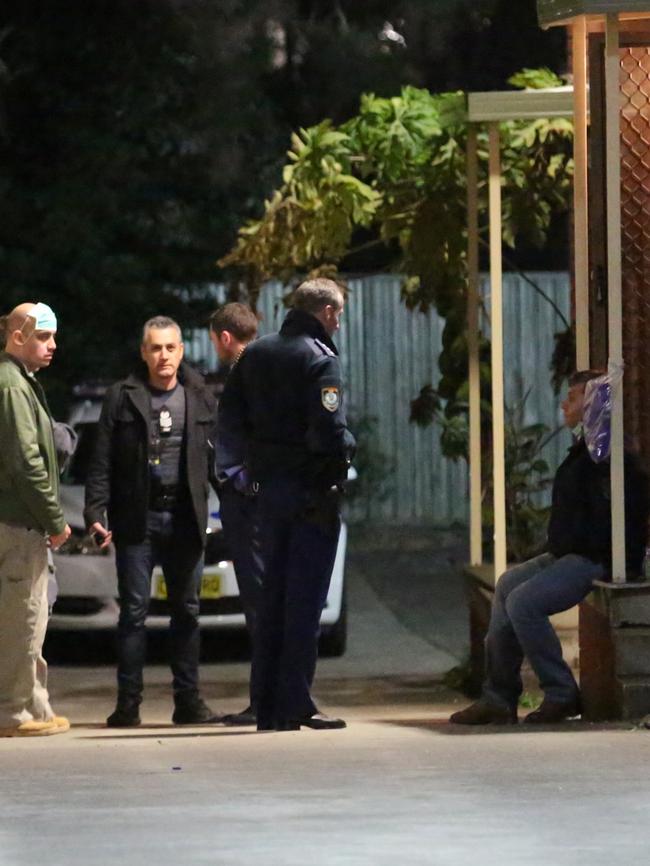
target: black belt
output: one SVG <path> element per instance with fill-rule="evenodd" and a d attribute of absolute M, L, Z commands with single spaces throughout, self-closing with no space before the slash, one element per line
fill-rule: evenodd
<path fill-rule="evenodd" d="M 152 492 L 149 499 L 149 509 L 155 511 L 169 511 L 173 510 L 177 503 L 179 496 L 179 489 L 177 485 L 170 485 L 166 487 L 161 487 Z"/>

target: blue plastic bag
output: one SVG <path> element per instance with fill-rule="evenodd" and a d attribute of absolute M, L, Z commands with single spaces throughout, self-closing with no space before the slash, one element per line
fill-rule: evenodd
<path fill-rule="evenodd" d="M 583 421 L 584 439 L 592 460 L 598 464 L 609 459 L 611 447 L 611 426 L 612 390 L 621 384 L 623 372 L 622 366 L 610 363 L 606 374 L 586 383 L 583 413 Z"/>

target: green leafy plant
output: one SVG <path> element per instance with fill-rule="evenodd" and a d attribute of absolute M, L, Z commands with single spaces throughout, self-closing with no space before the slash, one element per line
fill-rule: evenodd
<path fill-rule="evenodd" d="M 466 161 L 467 118 L 464 93 L 434 94 L 416 87 L 404 87 L 398 97 L 386 98 L 364 94 L 358 115 L 337 127 L 329 120 L 294 134 L 280 186 L 265 203 L 263 216 L 242 226 L 235 246 L 219 263 L 236 268 L 253 299 L 265 280 L 275 277 L 290 281 L 296 274 L 338 267 L 352 254 L 371 245 L 384 246 L 395 252 L 394 268 L 404 275 L 402 298 L 409 309 L 438 310 L 455 336 L 463 330 L 466 292 Z M 503 186 L 503 223 L 505 244 L 513 246 L 519 236 L 538 244 L 544 243 L 552 215 L 568 208 L 573 168 L 571 154 L 572 126 L 567 120 L 554 119 L 501 123 Z M 514 81 L 523 81 L 527 87 L 562 83 L 547 70 L 524 70 Z M 484 165 L 487 157 L 487 132 L 479 131 L 479 152 Z M 479 190 L 482 204 L 486 204 L 486 180 L 482 177 Z M 366 233 L 361 244 L 354 244 L 359 229 Z"/>
<path fill-rule="evenodd" d="M 507 537 L 509 559 L 518 562 L 531 558 L 543 549 L 550 507 L 545 495 L 553 482 L 549 466 L 543 455 L 544 448 L 560 429 L 552 431 L 543 423 L 526 423 L 524 419 L 525 406 L 530 390 L 514 406 L 506 408 L 506 437 L 505 460 Z"/>
<path fill-rule="evenodd" d="M 512 406 L 506 406 L 505 425 L 506 523 L 509 561 L 523 561 L 541 551 L 544 542 L 549 508 L 546 495 L 552 483 L 550 468 L 543 456 L 545 447 L 561 428 L 551 431 L 545 424 L 525 422 L 525 407 L 530 390 Z M 440 427 L 442 452 L 452 460 L 469 460 L 469 433 L 467 405 L 461 402 L 454 403 L 455 413 L 450 413 L 448 403 L 444 410 L 437 392 L 428 384 L 411 404 L 411 420 L 419 424 L 435 423 Z M 491 449 L 487 448 L 482 462 L 483 484 L 483 519 L 486 538 L 491 536 L 494 523 L 494 513 L 492 503 L 492 476 Z M 489 423 L 491 415 L 491 405 L 485 401 L 482 406 L 483 442 L 490 441 L 492 432 Z"/>
<path fill-rule="evenodd" d="M 335 274 L 350 256 L 370 247 L 384 247 L 392 255 L 392 267 L 403 275 L 401 294 L 407 308 L 426 312 L 433 308 L 446 320 L 439 363 L 442 374 L 437 390 L 440 399 L 451 402 L 444 415 L 450 419 L 458 414 L 467 382 L 466 336 L 466 169 L 467 117 L 464 93 L 434 94 L 416 87 L 404 87 L 398 96 L 387 98 L 364 94 L 358 115 L 337 127 L 329 119 L 293 135 L 289 161 L 283 171 L 283 183 L 265 203 L 263 216 L 241 227 L 236 245 L 219 263 L 233 269 L 254 305 L 265 280 L 277 277 L 289 283 L 300 274 Z M 520 237 L 542 246 L 553 215 L 568 210 L 572 180 L 572 124 L 561 117 L 501 123 L 503 238 L 512 248 Z M 523 70 L 510 80 L 511 85 L 533 88 L 561 85 L 562 81 L 547 69 Z M 483 175 L 478 186 L 482 217 L 481 240 L 485 243 L 487 182 Z M 479 154 L 483 167 L 487 162 L 487 132 L 479 129 Z M 487 361 L 489 343 L 482 341 L 481 361 Z M 481 371 L 482 381 L 489 383 L 488 364 Z"/>

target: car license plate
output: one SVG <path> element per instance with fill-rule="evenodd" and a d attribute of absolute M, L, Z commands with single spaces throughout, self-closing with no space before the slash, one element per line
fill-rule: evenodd
<path fill-rule="evenodd" d="M 218 599 L 221 595 L 221 574 L 218 572 L 205 570 L 202 576 L 200 596 L 203 599 Z M 162 574 L 157 574 L 155 580 L 153 598 L 160 600 L 166 600 L 168 597 L 166 583 Z"/>

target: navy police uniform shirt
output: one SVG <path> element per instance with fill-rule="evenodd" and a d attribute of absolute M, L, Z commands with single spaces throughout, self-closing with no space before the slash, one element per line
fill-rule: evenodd
<path fill-rule="evenodd" d="M 345 479 L 340 467 L 353 456 L 355 441 L 347 426 L 342 397 L 340 365 L 336 348 L 321 323 L 312 315 L 299 310 L 290 310 L 279 333 L 263 337 L 250 344 L 228 378 L 219 406 L 219 427 L 227 433 L 226 439 L 245 443 L 245 459 L 252 478 L 258 481 L 281 474 L 297 475 L 316 482 L 326 479 L 328 484 Z M 227 468 L 228 454 L 217 454 L 218 471 Z"/>

